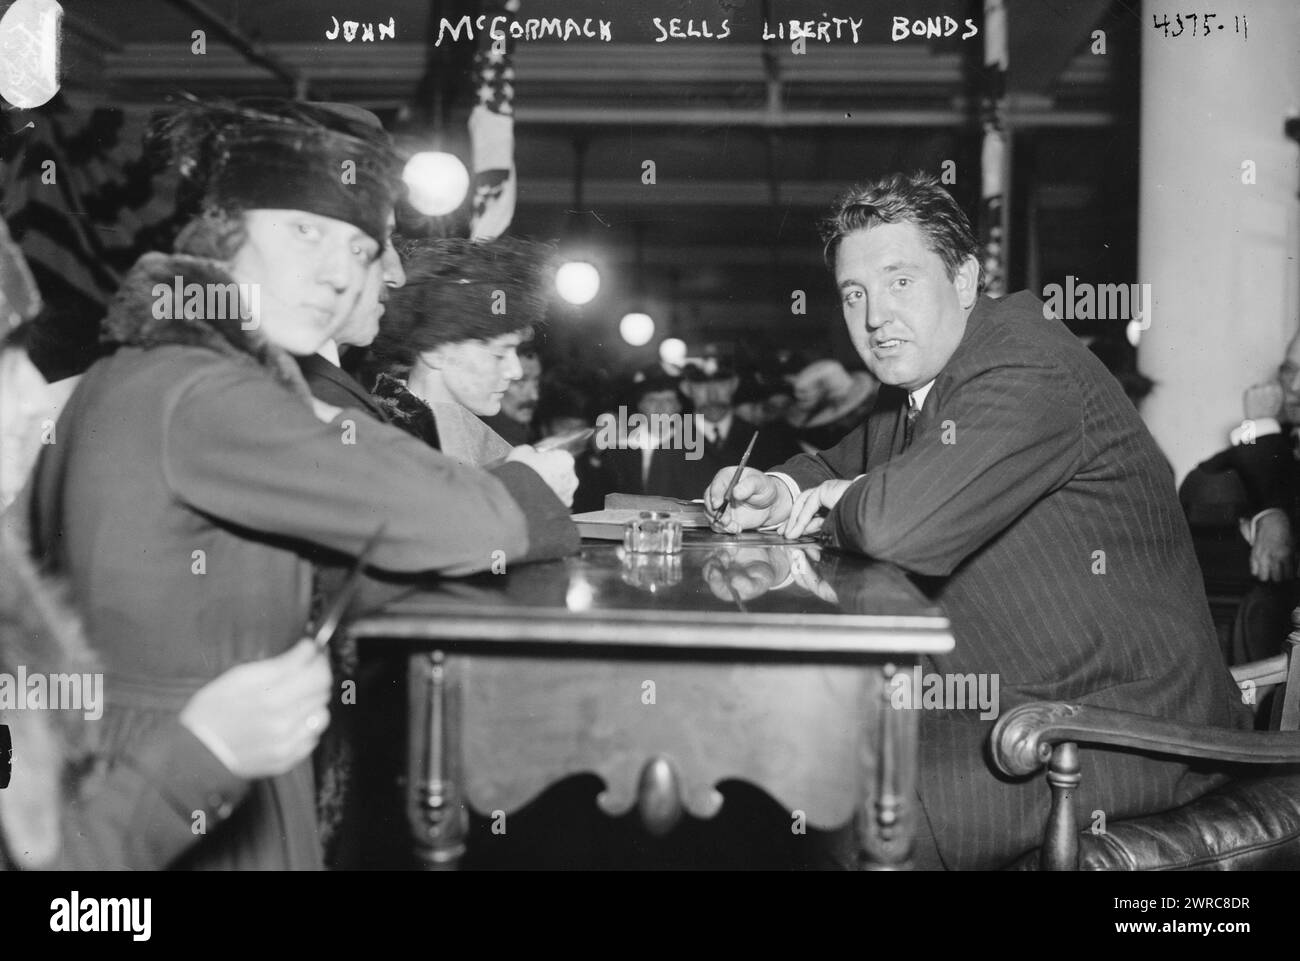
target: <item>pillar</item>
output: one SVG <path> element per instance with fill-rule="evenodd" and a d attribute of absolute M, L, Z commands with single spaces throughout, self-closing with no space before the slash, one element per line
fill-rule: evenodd
<path fill-rule="evenodd" d="M 1173 465 L 1178 482 L 1200 461 L 1228 444 L 1228 431 L 1243 420 L 1242 393 L 1248 386 L 1274 376 L 1300 320 L 1300 167 L 1297 144 L 1282 132 L 1287 115 L 1300 112 L 1300 4 L 1295 0 L 1251 0 L 1219 12 L 1206 31 L 1199 15 L 1193 28 L 1186 3 L 1176 0 L 1145 0 L 1142 6 L 1141 129 L 1138 283 L 1149 283 L 1152 302 L 1138 348 L 1139 368 L 1158 383 L 1143 405 L 1143 417 Z M 1169 35 L 1152 23 L 1169 18 Z"/>

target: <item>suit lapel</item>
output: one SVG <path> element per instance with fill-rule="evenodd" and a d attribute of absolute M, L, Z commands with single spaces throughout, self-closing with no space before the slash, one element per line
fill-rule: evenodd
<path fill-rule="evenodd" d="M 885 462 L 902 451 L 904 444 L 904 430 L 907 407 L 907 392 L 901 388 L 881 386 L 874 409 L 867 421 L 867 443 L 865 449 L 864 471 Z"/>
<path fill-rule="evenodd" d="M 312 374 L 346 392 L 360 406 L 382 421 L 388 421 L 384 408 L 367 392 L 355 378 L 318 355 L 307 358 L 302 358 L 303 367 L 309 367 Z"/>

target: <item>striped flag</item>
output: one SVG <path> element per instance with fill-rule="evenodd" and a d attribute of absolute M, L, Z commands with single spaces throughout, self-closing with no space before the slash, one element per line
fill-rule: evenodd
<path fill-rule="evenodd" d="M 99 323 L 121 279 L 140 254 L 168 241 L 173 230 L 172 183 L 156 177 L 143 155 L 142 142 L 147 113 L 72 106 L 60 95 L 44 107 L 21 113 L 22 120 L 0 154 L 0 213 L 7 221 L 14 241 L 19 244 L 48 310 L 39 322 L 43 337 L 57 355 L 42 372 L 51 380 L 80 372 L 99 356 Z"/>
<path fill-rule="evenodd" d="M 514 41 L 508 34 L 508 27 L 502 27 L 503 36 L 494 38 L 482 33 L 474 60 L 473 73 L 476 86 L 476 102 L 469 119 L 473 173 L 473 205 L 469 236 L 474 239 L 492 239 L 504 233 L 513 219 L 517 196 L 517 181 L 513 155 Z M 505 16 L 512 20 L 519 10 L 520 0 L 489 0 L 482 13 L 490 22 L 494 16 Z"/>

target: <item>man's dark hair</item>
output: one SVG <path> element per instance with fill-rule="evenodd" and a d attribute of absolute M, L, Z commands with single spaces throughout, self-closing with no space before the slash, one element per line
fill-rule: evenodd
<path fill-rule="evenodd" d="M 833 270 L 839 245 L 848 234 L 881 224 L 912 223 L 926 235 L 929 248 L 943 260 L 950 281 L 968 256 L 975 256 L 978 263 L 978 244 L 965 213 L 935 176 L 920 172 L 909 175 L 896 173 L 855 188 L 839 199 L 831 215 L 821 223 L 825 262 Z M 981 264 L 978 288 L 983 289 L 983 269 Z"/>

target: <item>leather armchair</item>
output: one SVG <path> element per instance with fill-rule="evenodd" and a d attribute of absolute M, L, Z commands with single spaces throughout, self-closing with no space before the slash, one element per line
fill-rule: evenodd
<path fill-rule="evenodd" d="M 1002 772 L 1019 777 L 1044 768 L 1053 799 L 1041 847 L 1008 866 L 1017 870 L 1227 870 L 1300 868 L 1300 610 L 1296 609 L 1285 654 L 1232 669 L 1248 703 L 1264 704 L 1272 692 L 1269 731 L 1238 731 L 1196 726 L 1125 712 L 1059 702 L 1037 702 L 1020 706 L 1000 717 L 991 735 L 993 760 Z M 1235 778 L 1177 809 L 1111 822 L 1102 834 L 1079 830 L 1071 795 L 1086 773 L 1080 770 L 1078 743 L 1134 749 L 1232 765 L 1259 766 L 1260 774 Z"/>

